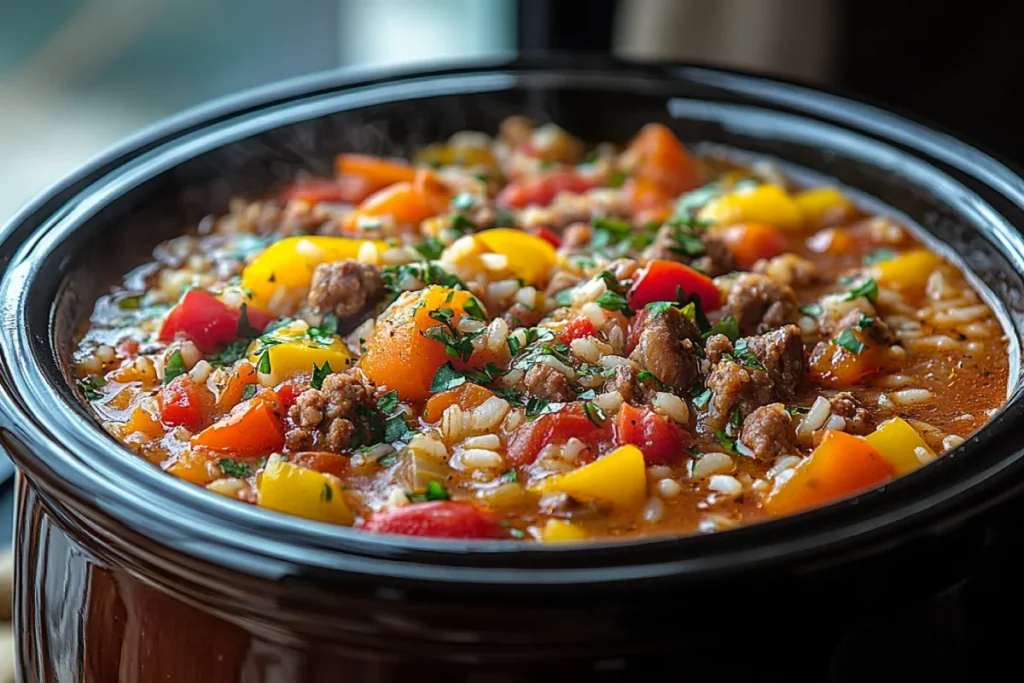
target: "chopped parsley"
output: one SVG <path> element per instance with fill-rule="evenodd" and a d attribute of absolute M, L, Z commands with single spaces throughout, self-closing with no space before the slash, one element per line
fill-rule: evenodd
<path fill-rule="evenodd" d="M 864 342 L 854 335 L 850 328 L 844 328 L 835 339 L 835 343 L 841 347 L 854 354 L 860 354 L 865 347 Z"/>
<path fill-rule="evenodd" d="M 510 469 L 502 474 L 499 478 L 502 482 L 510 483 L 514 483 L 518 481 L 518 475 L 516 469 Z"/>
<path fill-rule="evenodd" d="M 538 397 L 530 397 L 527 402 L 525 412 L 526 419 L 534 419 L 550 412 L 555 412 L 560 408 L 559 404 L 552 405 L 548 400 Z"/>
<path fill-rule="evenodd" d="M 450 215 L 450 225 L 451 229 L 459 233 L 464 233 L 473 231 L 477 228 L 476 224 L 469 219 L 466 215 L 460 212 L 455 212 Z"/>
<path fill-rule="evenodd" d="M 596 301 L 598 305 L 606 310 L 614 312 L 621 312 L 628 317 L 633 313 L 629 306 L 629 303 L 626 297 L 615 292 L 608 291 L 602 294 Z"/>
<path fill-rule="evenodd" d="M 661 301 L 648 303 L 645 308 L 653 314 L 657 315 L 666 313 L 669 309 L 674 307 L 673 302 Z"/>
<path fill-rule="evenodd" d="M 255 396 L 258 387 L 254 384 L 248 384 L 243 390 L 241 396 L 242 401 L 250 399 Z"/>
<path fill-rule="evenodd" d="M 720 334 L 725 336 L 732 341 L 736 341 L 740 334 L 738 322 L 732 314 L 727 314 L 719 321 L 707 329 L 702 335 L 705 340 L 714 335 Z"/>
<path fill-rule="evenodd" d="M 496 214 L 494 227 L 515 227 L 516 223 L 516 216 L 508 210 L 503 209 L 499 209 Z"/>
<path fill-rule="evenodd" d="M 397 464 L 398 460 L 397 455 L 392 452 L 377 459 L 377 464 L 383 467 L 389 467 Z"/>
<path fill-rule="evenodd" d="M 322 366 L 318 367 L 314 361 L 313 365 L 312 376 L 310 383 L 310 387 L 317 389 L 321 389 L 324 381 L 328 375 L 332 374 L 333 371 L 328 361 L 325 360 Z"/>
<path fill-rule="evenodd" d="M 396 389 L 385 394 L 378 402 L 378 407 L 384 414 L 389 414 L 395 411 L 399 405 L 398 391 Z"/>
<path fill-rule="evenodd" d="M 328 314 L 323 317 L 321 323 L 317 326 L 309 327 L 307 331 L 309 338 L 320 344 L 328 346 L 334 342 L 334 335 L 338 334 L 339 324 L 339 320 L 337 316 L 333 314 Z"/>
<path fill-rule="evenodd" d="M 98 390 L 107 384 L 106 380 L 101 375 L 91 375 L 79 381 L 78 385 L 84 397 L 90 401 L 96 401 L 102 399 L 104 395 Z"/>
<path fill-rule="evenodd" d="M 748 348 L 748 340 L 744 338 L 736 341 L 733 356 L 743 367 L 756 370 L 765 371 L 766 369 L 758 357 Z"/>
<path fill-rule="evenodd" d="M 429 390 L 432 393 L 442 392 L 460 386 L 466 382 L 466 377 L 454 368 L 451 362 L 447 362 L 438 368 L 432 380 Z"/>
<path fill-rule="evenodd" d="M 454 323 L 454 311 L 450 308 L 444 307 L 429 311 L 429 317 L 442 325 L 429 328 L 420 332 L 423 336 L 443 344 L 446 352 L 450 357 L 468 361 L 474 350 L 472 341 L 482 333 L 484 329 L 473 332 L 461 332 Z"/>
<path fill-rule="evenodd" d="M 457 277 L 448 272 L 438 264 L 429 262 L 421 262 L 394 266 L 390 266 L 383 269 L 382 280 L 385 290 L 394 298 L 404 290 L 402 282 L 408 278 L 421 282 L 426 286 L 434 284 L 451 289 L 466 289 L 464 283 Z"/>
<path fill-rule="evenodd" d="M 554 294 L 553 298 L 560 306 L 567 307 L 572 305 L 572 298 L 576 288 L 575 286 L 560 291 Z"/>
<path fill-rule="evenodd" d="M 857 327 L 861 329 L 865 329 L 872 326 L 875 322 L 875 318 L 870 316 L 862 315 L 860 319 L 857 324 Z"/>
<path fill-rule="evenodd" d="M 692 394 L 692 400 L 695 407 L 702 410 L 707 405 L 711 398 L 713 393 L 711 388 L 706 388 L 702 389 L 698 384 Z"/>
<path fill-rule="evenodd" d="M 451 205 L 454 210 L 462 212 L 470 210 L 473 206 L 475 201 L 475 196 L 471 193 L 467 192 L 463 192 L 456 195 L 452 200 Z"/>
<path fill-rule="evenodd" d="M 470 296 L 463 305 L 463 309 L 467 315 L 473 319 L 483 322 L 487 322 L 487 316 L 480 301 L 474 296 Z"/>
<path fill-rule="evenodd" d="M 168 384 L 177 377 L 188 372 L 180 350 L 176 349 L 169 358 L 165 367 L 163 384 Z"/>
<path fill-rule="evenodd" d="M 250 341 L 246 339 L 238 339 L 225 346 L 222 351 L 207 357 L 207 361 L 214 366 L 223 366 L 232 365 L 239 360 L 246 356 Z"/>
<path fill-rule="evenodd" d="M 812 317 L 816 317 L 821 315 L 823 311 L 823 306 L 819 303 L 811 303 L 800 307 L 799 310 L 802 314 Z"/>
<path fill-rule="evenodd" d="M 615 171 L 610 176 L 608 182 L 608 187 L 615 188 L 621 187 L 625 182 L 628 176 L 624 171 Z"/>
<path fill-rule="evenodd" d="M 406 495 L 410 502 L 415 503 L 429 501 L 441 501 L 449 499 L 449 494 L 443 485 L 439 481 L 432 480 L 427 483 L 425 492 L 421 494 L 407 492 Z"/>
<path fill-rule="evenodd" d="M 872 266 L 885 261 L 891 260 L 896 257 L 896 253 L 891 250 L 883 248 L 880 248 L 873 251 L 863 258 L 863 262 L 865 266 Z"/>
<path fill-rule="evenodd" d="M 236 337 L 250 340 L 260 336 L 261 331 L 253 326 L 250 322 L 248 316 L 247 303 L 242 303 L 240 307 L 240 316 L 236 330 Z"/>
<path fill-rule="evenodd" d="M 616 244 L 630 237 L 633 231 L 632 225 L 629 222 L 605 217 L 595 217 L 592 221 L 592 226 L 594 230 L 594 235 L 591 244 L 594 249 L 599 249 Z"/>
<path fill-rule="evenodd" d="M 701 208 L 720 193 L 720 188 L 714 184 L 710 184 L 691 191 L 683 195 L 678 199 L 673 220 L 678 219 L 686 220 L 691 218 L 694 212 Z"/>
<path fill-rule="evenodd" d="M 264 374 L 269 374 L 272 372 L 271 359 L 269 354 L 271 346 L 265 346 L 259 356 L 257 362 L 257 372 Z"/>
<path fill-rule="evenodd" d="M 469 380 L 479 384 L 487 384 L 491 382 L 505 374 L 505 370 L 493 362 L 489 362 L 481 369 L 467 369 L 462 371 L 462 374 Z"/>
<path fill-rule="evenodd" d="M 524 406 L 525 404 L 523 396 L 511 389 L 505 388 L 494 388 L 492 390 L 494 394 L 503 399 L 513 406 Z"/>
<path fill-rule="evenodd" d="M 668 392 L 672 391 L 671 387 L 670 387 L 661 380 L 652 372 L 648 370 L 643 370 L 637 374 L 637 380 L 641 382 L 645 382 L 649 381 L 654 384 L 659 391 Z"/>
<path fill-rule="evenodd" d="M 736 445 L 733 439 L 721 429 L 717 429 L 714 434 L 716 439 L 722 448 L 735 452 L 736 450 Z"/>
<path fill-rule="evenodd" d="M 602 426 L 607 417 L 603 410 L 595 404 L 591 403 L 584 403 L 582 407 L 585 415 L 595 426 L 600 427 Z"/>
<path fill-rule="evenodd" d="M 850 301 L 862 297 L 866 298 L 869 302 L 874 303 L 878 297 L 878 289 L 876 281 L 872 278 L 868 278 L 860 284 L 850 290 L 846 295 L 845 300 Z"/>
<path fill-rule="evenodd" d="M 247 476 L 251 473 L 251 467 L 246 463 L 231 459 L 220 459 L 217 464 L 221 471 L 228 476 L 235 478 L 243 478 Z"/>
<path fill-rule="evenodd" d="M 413 248 L 427 260 L 434 260 L 439 259 L 445 248 L 445 244 L 435 237 L 431 237 L 413 246 Z"/>
<path fill-rule="evenodd" d="M 706 247 L 699 233 L 705 230 L 707 226 L 705 222 L 694 219 L 688 216 L 684 217 L 676 216 L 668 222 L 669 232 L 669 251 L 689 257 L 697 257 L 706 253 Z"/>
<path fill-rule="evenodd" d="M 321 502 L 328 503 L 332 501 L 333 497 L 333 489 L 329 483 L 324 482 L 321 492 L 320 497 Z"/>

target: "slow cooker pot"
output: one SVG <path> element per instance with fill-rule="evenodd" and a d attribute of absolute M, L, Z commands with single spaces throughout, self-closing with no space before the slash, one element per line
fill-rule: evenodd
<path fill-rule="evenodd" d="M 313 76 L 230 98 L 159 124 L 79 171 L 27 206 L 1 233 L 0 440 L 18 467 L 16 614 L 20 681 L 398 681 L 673 680 L 700 675 L 856 680 L 910 666 L 916 678 L 954 667 L 940 628 L 933 633 L 901 618 L 939 604 L 934 601 L 1014 546 L 1022 475 L 1020 331 L 1024 328 L 1024 242 L 1013 227 L 1024 222 L 1024 181 L 991 157 L 951 137 L 867 104 L 766 78 L 700 67 L 654 66 L 550 58 L 463 66 L 409 74 L 362 72 Z M 328 174 L 338 151 L 399 154 L 462 129 L 491 130 L 513 112 L 552 121 L 588 139 L 622 140 L 650 120 L 668 123 L 688 144 L 748 159 L 771 158 L 800 180 L 840 183 L 865 202 L 905 220 L 970 269 L 1002 318 L 1012 348 L 1009 401 L 984 428 L 940 460 L 886 486 L 808 513 L 713 535 L 556 548 L 507 542 L 442 541 L 380 536 L 288 517 L 227 500 L 171 477 L 124 450 L 95 423 L 70 390 L 70 351 L 96 297 L 155 246 L 238 196 L 256 196 L 303 171 Z M 917 661 L 904 655 L 916 647 L 932 653 Z"/>

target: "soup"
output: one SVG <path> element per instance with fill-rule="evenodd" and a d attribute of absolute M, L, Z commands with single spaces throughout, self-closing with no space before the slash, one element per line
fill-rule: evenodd
<path fill-rule="evenodd" d="M 379 533 L 550 542 L 718 531 L 815 507 L 871 488 L 929 463 L 982 425 L 1006 398 L 1009 347 L 997 317 L 961 272 L 891 218 L 871 214 L 833 187 L 797 187 L 770 165 L 739 167 L 724 159 L 693 157 L 667 127 L 650 123 L 625 146 L 585 144 L 559 128 L 512 117 L 494 137 L 469 131 L 420 150 L 411 161 L 342 153 L 333 178 L 304 178 L 268 198 L 242 201 L 154 250 L 153 258 L 99 300 L 75 356 L 80 394 L 113 438 L 168 473 L 221 495 L 279 512 Z"/>

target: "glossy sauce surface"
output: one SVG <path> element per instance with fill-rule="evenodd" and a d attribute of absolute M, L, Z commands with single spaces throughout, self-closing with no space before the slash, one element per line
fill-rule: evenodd
<path fill-rule="evenodd" d="M 797 188 L 767 165 L 744 170 L 717 159 L 693 159 L 667 128 L 649 125 L 624 147 L 586 145 L 560 129 L 510 118 L 495 137 L 463 132 L 407 161 L 341 154 L 335 178 L 302 180 L 271 198 L 236 202 L 230 213 L 205 220 L 195 231 L 156 248 L 153 262 L 137 269 L 98 303 L 76 357 L 81 393 L 114 438 L 168 473 L 245 503 L 374 532 L 555 542 L 615 536 L 719 531 L 846 497 L 927 463 L 978 429 L 1005 400 L 1008 377 L 1007 342 L 993 312 L 960 272 L 888 217 L 867 215 L 835 188 Z"/>

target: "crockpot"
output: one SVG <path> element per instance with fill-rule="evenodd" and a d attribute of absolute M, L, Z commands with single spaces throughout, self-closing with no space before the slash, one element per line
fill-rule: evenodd
<path fill-rule="evenodd" d="M 413 73 L 344 72 L 304 78 L 223 100 L 151 128 L 59 183 L 16 215 L 1 235 L 0 440 L 18 468 L 15 622 L 20 681 L 41 681 L 395 681 L 676 680 L 706 675 L 724 678 L 867 680 L 907 668 L 915 679 L 952 672 L 956 636 L 940 625 L 958 585 L 1014 551 L 1024 471 L 1019 333 L 1024 326 L 1024 243 L 1013 227 L 1024 222 L 1024 183 L 1013 170 L 955 138 L 865 103 L 779 81 L 717 69 L 551 58 L 465 65 Z M 890 484 L 817 510 L 723 533 L 554 548 L 516 542 L 431 540 L 374 535 L 285 516 L 228 500 L 165 474 L 118 446 L 79 403 L 71 387 L 71 351 L 96 298 L 163 241 L 240 196 L 257 196 L 303 172 L 331 173 L 334 154 L 343 151 L 400 154 L 463 129 L 490 131 L 513 112 L 553 121 L 589 140 L 624 140 L 646 122 L 663 121 L 692 147 L 750 161 L 771 158 L 800 181 L 838 183 L 878 210 L 897 216 L 971 271 L 1006 327 L 1012 361 L 1008 402 L 985 427 L 940 460 Z"/>

